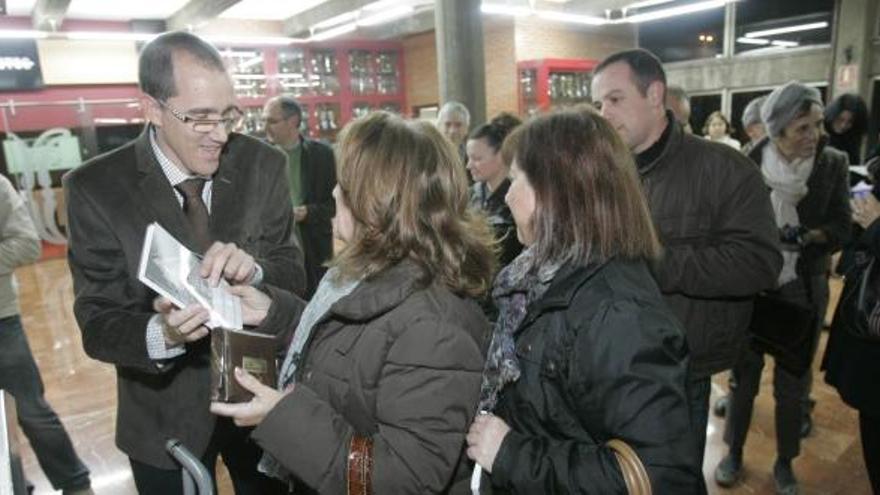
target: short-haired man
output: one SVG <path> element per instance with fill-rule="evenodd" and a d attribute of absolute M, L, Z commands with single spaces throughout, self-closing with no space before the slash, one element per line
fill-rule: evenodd
<path fill-rule="evenodd" d="M 335 203 L 331 193 L 336 185 L 335 159 L 332 149 L 325 144 L 304 137 L 300 132 L 302 109 L 294 99 L 287 96 L 278 96 L 268 100 L 263 109 L 263 119 L 268 139 L 284 151 L 288 159 L 288 175 L 290 195 L 298 234 L 302 244 L 307 283 L 305 295 L 309 300 L 327 269 L 322 265 L 331 258 L 333 250 L 331 220 L 335 213 Z"/>
<path fill-rule="evenodd" d="M 692 133 L 692 127 L 690 123 L 691 111 L 690 99 L 685 90 L 679 86 L 668 86 L 666 94 L 666 106 L 672 113 L 675 119 L 682 127 L 685 132 Z"/>
<path fill-rule="evenodd" d="M 437 128 L 457 147 L 464 163 L 467 163 L 465 146 L 470 126 L 470 115 L 469 111 L 465 105 L 456 101 L 449 101 L 442 106 L 438 114 L 436 124 Z"/>
<path fill-rule="evenodd" d="M 638 49 L 613 54 L 597 66 L 592 84 L 593 101 L 619 133 L 634 155 L 665 255 L 654 267 L 654 274 L 667 302 L 685 326 L 691 354 L 689 391 L 693 423 L 699 434 L 701 456 L 704 449 L 712 374 L 731 368 L 745 339 L 754 294 L 774 286 L 783 261 L 777 247 L 778 235 L 768 194 L 758 169 L 747 158 L 732 148 L 685 133 L 665 106 L 666 78 L 660 61 L 650 52 Z"/>
<path fill-rule="evenodd" d="M 212 471 L 218 454 L 222 455 L 238 494 L 273 493 L 284 488 L 256 471 L 260 450 L 246 438 L 249 432 L 209 413 L 211 352 L 206 310 L 196 305 L 177 309 L 143 285 L 136 276 L 146 225 L 156 221 L 195 252 L 205 253 L 200 274 L 215 286 L 221 277 L 234 284 L 268 283 L 291 290 L 301 290 L 305 283 L 299 249 L 290 242 L 293 222 L 282 152 L 258 140 L 231 131 L 242 121 L 230 78 L 216 49 L 196 36 L 178 31 L 159 36 L 144 47 L 139 58 L 139 79 L 148 126 L 137 140 L 90 161 L 64 178 L 69 220 L 69 260 L 75 291 L 74 311 L 88 356 L 116 365 L 118 385 L 117 446 L 129 456 L 135 483 L 140 493 L 175 494 L 183 491 L 180 467 L 165 451 L 165 440 L 176 437 Z"/>
<path fill-rule="evenodd" d="M 741 118 L 741 122 L 744 130 L 751 140 L 743 146 L 741 153 L 748 155 L 758 142 L 762 140 L 767 135 L 764 123 L 761 118 L 761 108 L 767 97 L 766 95 L 751 100 L 745 108 Z"/>

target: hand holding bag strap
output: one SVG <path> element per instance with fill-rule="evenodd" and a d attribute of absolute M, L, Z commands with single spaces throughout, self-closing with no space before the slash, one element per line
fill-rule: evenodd
<path fill-rule="evenodd" d="M 652 495 L 650 479 L 641 461 L 636 453 L 628 444 L 621 440 L 617 439 L 611 439 L 606 444 L 614 453 L 620 466 L 627 489 L 629 495 Z"/>
<path fill-rule="evenodd" d="M 368 437 L 366 437 L 355 434 L 351 439 L 347 465 L 347 495 L 372 495 L 372 440 Z"/>

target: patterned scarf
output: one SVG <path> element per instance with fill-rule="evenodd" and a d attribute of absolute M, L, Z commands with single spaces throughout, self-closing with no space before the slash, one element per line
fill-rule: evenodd
<path fill-rule="evenodd" d="M 499 393 L 506 384 L 516 381 L 520 375 L 520 368 L 516 354 L 514 334 L 526 316 L 529 305 L 540 299 L 549 287 L 561 264 L 554 263 L 535 268 L 534 249 L 530 247 L 525 250 L 498 274 L 492 294 L 500 313 L 493 329 L 493 334 L 483 374 L 479 406 L 480 411 L 491 411 L 495 408 Z"/>

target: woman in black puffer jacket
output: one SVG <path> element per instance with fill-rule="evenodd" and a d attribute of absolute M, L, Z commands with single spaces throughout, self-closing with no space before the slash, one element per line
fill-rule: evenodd
<path fill-rule="evenodd" d="M 871 194 L 862 198 L 855 198 L 852 202 L 854 222 L 864 229 L 853 246 L 853 263 L 846 274 L 846 282 L 830 331 L 822 366 L 825 371 L 825 381 L 837 389 L 843 401 L 859 411 L 859 422 L 863 455 L 874 494 L 880 494 L 880 396 L 877 392 L 876 380 L 880 373 L 880 341 L 857 337 L 850 329 L 865 322 L 855 322 L 856 318 L 865 318 L 857 311 L 858 291 L 862 276 L 872 259 L 876 265 L 880 260 L 880 236 L 880 186 L 876 183 Z M 873 277 L 875 301 L 865 301 L 871 305 L 876 305 L 880 278 Z"/>
<path fill-rule="evenodd" d="M 479 408 L 490 413 L 477 417 L 468 435 L 468 455 L 486 470 L 495 493 L 628 493 L 615 453 L 606 443 L 619 438 L 634 449 L 645 468 L 654 493 L 693 494 L 704 490 L 696 441 L 692 431 L 685 385 L 688 356 L 683 329 L 664 303 L 646 263 L 658 255 L 659 246 L 630 153 L 607 121 L 589 111 L 559 113 L 537 118 L 514 133 L 504 147 L 513 147 L 512 183 L 506 197 L 516 224 L 518 237 L 527 248 L 497 278 L 492 292 L 500 312 L 490 348 Z"/>

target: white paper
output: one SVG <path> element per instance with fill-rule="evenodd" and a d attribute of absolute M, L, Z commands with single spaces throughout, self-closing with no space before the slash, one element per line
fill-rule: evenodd
<path fill-rule="evenodd" d="M 218 287 L 210 287 L 205 279 L 200 276 L 199 269 L 201 261 L 200 257 L 188 249 L 157 223 L 149 224 L 146 232 L 139 265 L 138 278 L 146 285 L 168 299 L 176 306 L 182 308 L 192 304 L 198 304 L 209 310 L 210 320 L 205 324 L 210 328 L 222 327 L 230 329 L 242 329 L 241 304 L 240 298 L 227 292 L 228 282 L 222 279 Z"/>
<path fill-rule="evenodd" d="M 470 488 L 473 495 L 480 495 L 480 488 L 482 473 L 483 470 L 479 463 L 475 463 L 474 469 L 472 473 L 470 484 Z"/>

